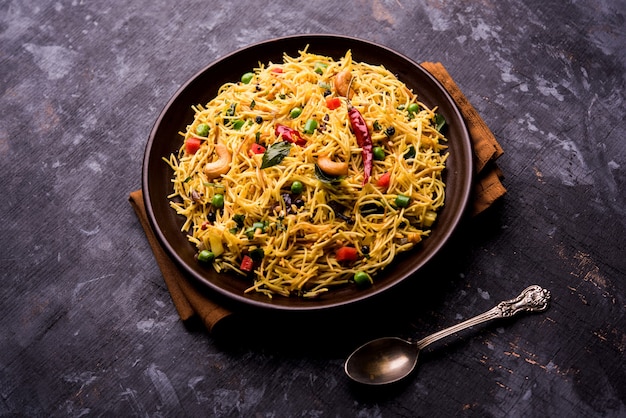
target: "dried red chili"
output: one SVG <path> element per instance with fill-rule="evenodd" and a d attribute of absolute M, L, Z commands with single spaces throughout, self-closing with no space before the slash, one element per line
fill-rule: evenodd
<path fill-rule="evenodd" d="M 362 155 L 364 167 L 364 173 L 363 184 L 367 183 L 371 175 L 373 164 L 373 148 L 371 136 L 365 121 L 360 112 L 353 106 L 349 105 L 348 114 L 350 123 L 357 140 L 357 143 L 362 150 Z"/>
<path fill-rule="evenodd" d="M 303 138 L 298 131 L 281 124 L 277 124 L 275 127 L 275 134 L 277 137 L 281 137 L 286 141 L 297 144 L 297 145 L 302 146 L 306 145 L 306 139 Z"/>

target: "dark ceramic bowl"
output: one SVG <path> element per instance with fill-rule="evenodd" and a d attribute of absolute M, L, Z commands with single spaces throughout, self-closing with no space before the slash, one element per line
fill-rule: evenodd
<path fill-rule="evenodd" d="M 433 258 L 451 236 L 461 219 L 469 198 L 473 169 L 471 144 L 464 121 L 455 103 L 439 82 L 417 63 L 383 46 L 355 38 L 330 35 L 302 35 L 276 39 L 249 46 L 222 58 L 204 68 L 181 87 L 167 104 L 154 125 L 145 150 L 142 185 L 147 214 L 156 235 L 166 252 L 188 275 L 191 280 L 234 301 L 255 307 L 283 310 L 309 311 L 347 305 L 376 295 L 407 279 L 420 280 L 415 273 Z M 309 52 L 340 59 L 350 49 L 354 60 L 382 65 L 394 73 L 418 95 L 420 101 L 431 107 L 438 106 L 438 112 L 444 115 L 448 125 L 446 135 L 449 141 L 449 156 L 445 172 L 446 192 L 445 204 L 429 237 L 413 250 L 403 254 L 376 276 L 374 285 L 366 289 L 358 289 L 353 286 L 334 289 L 314 300 L 276 296 L 270 299 L 260 294 L 244 294 L 244 290 L 250 286 L 249 281 L 231 274 L 218 274 L 212 269 L 203 268 L 194 259 L 195 249 L 180 230 L 184 220 L 170 208 L 167 196 L 172 192 L 171 178 L 173 173 L 162 158 L 177 152 L 183 141 L 178 132 L 183 131 L 193 118 L 192 105 L 206 103 L 214 97 L 222 84 L 239 79 L 240 75 L 258 66 L 259 62 L 282 62 L 283 53 L 295 56 L 308 45 Z"/>

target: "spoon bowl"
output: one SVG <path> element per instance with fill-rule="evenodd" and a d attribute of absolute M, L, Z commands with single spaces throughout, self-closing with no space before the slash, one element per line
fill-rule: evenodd
<path fill-rule="evenodd" d="M 346 373 L 355 381 L 372 385 L 377 385 L 391 383 L 400 380 L 412 371 L 416 367 L 419 351 L 416 344 L 396 337 L 386 337 L 371 341 L 358 348 L 347 360 L 345 366 Z"/>
<path fill-rule="evenodd" d="M 501 302 L 490 310 L 458 324 L 433 334 L 414 343 L 395 337 L 386 337 L 373 340 L 359 347 L 347 358 L 344 368 L 346 374 L 353 380 L 362 384 L 375 385 L 381 385 L 396 382 L 407 376 L 415 369 L 420 351 L 433 342 L 470 327 L 493 319 L 509 317 L 523 311 L 539 312 L 547 309 L 550 298 L 550 292 L 537 285 L 527 287 L 520 295 L 513 299 Z"/>

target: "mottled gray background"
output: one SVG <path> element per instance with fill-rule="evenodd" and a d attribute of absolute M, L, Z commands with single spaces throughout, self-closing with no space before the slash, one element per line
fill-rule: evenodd
<path fill-rule="evenodd" d="M 0 2 L 0 216 L 0 415 L 53 416 L 133 415 L 138 416 L 344 417 L 435 416 L 626 416 L 626 294 L 624 250 L 626 246 L 626 160 L 625 133 L 626 2 L 622 0 L 464 0 L 256 1 L 252 2 L 174 1 L 7 0 Z M 388 46 L 418 61 L 441 61 L 489 125 L 506 152 L 498 162 L 505 175 L 506 198 L 484 217 L 468 221 L 444 263 L 397 298 L 399 302 L 372 308 L 365 324 L 354 318 L 356 329 L 346 332 L 290 322 L 278 329 L 267 323 L 249 323 L 260 335 L 225 342 L 179 320 L 142 231 L 127 200 L 129 192 L 140 187 L 142 155 L 150 129 L 168 99 L 186 80 L 210 62 L 250 43 L 297 33 L 336 33 L 356 36 Z M 345 355 L 366 338 L 391 333 L 416 338 L 487 309 L 534 281 L 551 289 L 554 299 L 550 312 L 488 327 L 424 354 L 418 373 L 399 387 L 370 392 L 348 384 L 341 369 Z"/>

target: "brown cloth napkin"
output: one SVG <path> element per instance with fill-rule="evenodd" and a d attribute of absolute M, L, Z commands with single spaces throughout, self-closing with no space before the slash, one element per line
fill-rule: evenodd
<path fill-rule="evenodd" d="M 503 151 L 494 136 L 480 116 L 460 90 L 441 63 L 423 62 L 422 66 L 441 82 L 456 102 L 466 122 L 472 142 L 475 159 L 476 176 L 471 211 L 472 215 L 477 215 L 489 207 L 499 198 L 505 194 L 506 190 L 500 181 L 501 173 L 495 163 L 496 159 L 502 155 Z M 166 253 L 156 238 L 148 220 L 145 209 L 142 191 L 138 190 L 130 193 L 129 200 L 135 211 L 145 232 L 156 259 L 173 302 L 182 321 L 187 321 L 197 316 L 203 323 L 209 332 L 213 331 L 220 322 L 234 314 L 231 310 L 216 302 L 211 296 L 194 287 Z"/>
<path fill-rule="evenodd" d="M 441 63 L 425 62 L 420 64 L 443 84 L 458 106 L 465 120 L 473 147 L 476 176 L 471 210 L 473 215 L 477 215 L 489 207 L 499 198 L 505 194 L 506 190 L 500 181 L 502 174 L 494 162 L 503 154 L 503 150 L 484 121 L 462 92 Z"/>

